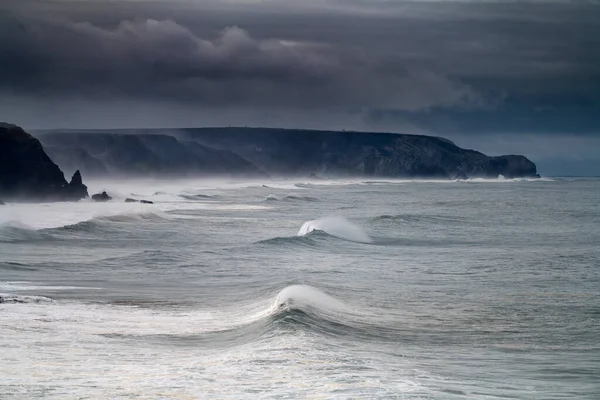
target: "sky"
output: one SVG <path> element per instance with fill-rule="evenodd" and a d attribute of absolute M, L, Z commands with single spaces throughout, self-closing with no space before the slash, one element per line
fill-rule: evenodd
<path fill-rule="evenodd" d="M 542 175 L 600 175 L 600 0 L 109 0 L 1 0 L 0 5 L 0 119 L 31 129 L 64 128 L 115 128 L 231 126 L 250 126 L 396 132 L 444 136 L 461 146 L 492 154 L 524 154 L 537 163 Z"/>

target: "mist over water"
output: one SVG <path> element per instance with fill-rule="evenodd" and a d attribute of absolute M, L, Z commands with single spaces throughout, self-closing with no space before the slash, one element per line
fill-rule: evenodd
<path fill-rule="evenodd" d="M 79 398 L 396 398 L 425 399 L 507 398 L 530 399 L 599 399 L 600 353 L 600 249 L 600 180 L 501 180 L 455 182 L 399 181 L 118 181 L 86 181 L 92 193 L 106 189 L 116 200 L 108 203 L 9 204 L 0 208 L 0 398 L 74 399 Z M 151 200 L 156 204 L 124 203 L 126 197 Z"/>

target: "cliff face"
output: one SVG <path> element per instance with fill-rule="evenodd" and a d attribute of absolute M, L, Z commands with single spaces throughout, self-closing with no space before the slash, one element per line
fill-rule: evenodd
<path fill-rule="evenodd" d="M 64 168 L 74 169 L 79 168 L 88 176 L 120 175 L 147 176 L 173 175 L 184 176 L 221 175 L 236 175 L 265 176 L 253 164 L 233 152 L 204 146 L 194 141 L 182 140 L 158 130 L 154 131 L 139 131 L 89 131 L 82 132 L 74 131 L 57 131 L 39 135 L 40 140 L 56 157 L 57 162 Z"/>
<path fill-rule="evenodd" d="M 219 148 L 226 148 L 236 152 L 270 174 L 295 175 L 318 174 L 326 176 L 352 176 L 414 178 L 437 178 L 450 179 L 470 177 L 496 178 L 501 174 L 507 178 L 522 177 L 538 177 L 535 164 L 523 156 L 511 156 L 489 157 L 477 151 L 463 149 L 446 139 L 428 136 L 384 133 L 341 132 L 296 130 L 239 128 L 206 128 L 185 130 L 187 135 L 203 144 Z"/>
<path fill-rule="evenodd" d="M 21 128 L 14 125 L 0 123 L 0 196 L 4 201 L 11 200 L 42 201 L 75 201 L 87 196 L 87 189 L 81 180 L 81 175 L 77 171 L 70 184 L 65 180 L 64 175 L 57 165 L 48 157 L 39 141 Z"/>
<path fill-rule="evenodd" d="M 508 178 L 537 176 L 536 165 L 523 156 L 512 155 L 496 157 L 489 157 L 477 151 L 462 149 L 446 139 L 428 136 L 383 133 L 339 132 L 253 128 L 201 128 L 197 129 L 162 130 L 108 131 L 57 131 L 39 135 L 45 145 L 66 156 L 62 163 L 83 166 L 83 158 L 87 157 L 98 161 L 110 173 L 155 175 L 160 174 L 204 174 L 257 175 L 261 171 L 272 176 L 370 177 L 451 179 L 462 178 L 497 178 L 500 174 Z M 79 157 L 77 162 L 69 161 L 69 157 Z"/>

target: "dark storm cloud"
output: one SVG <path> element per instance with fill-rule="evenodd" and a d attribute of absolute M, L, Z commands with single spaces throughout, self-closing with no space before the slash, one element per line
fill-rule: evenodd
<path fill-rule="evenodd" d="M 211 36 L 202 37 L 174 20 L 137 19 L 120 21 L 114 27 L 103 27 L 87 21 L 76 22 L 65 19 L 55 20 L 32 18 L 19 18 L 5 23 L 0 40 L 3 54 L 7 55 L 0 63 L 1 88 L 19 93 L 46 95 L 80 95 L 100 99 L 127 97 L 135 99 L 154 99 L 193 102 L 203 105 L 236 105 L 306 107 L 382 107 L 409 110 L 421 109 L 433 106 L 479 107 L 487 105 L 479 94 L 469 86 L 429 70 L 400 65 L 391 68 L 383 63 L 373 63 L 365 49 L 333 45 L 325 41 L 282 39 L 278 36 L 259 39 L 252 37 L 249 32 L 236 26 L 228 26 Z"/>
<path fill-rule="evenodd" d="M 52 101 L 57 109 L 79 109 L 87 104 L 99 113 L 114 114 L 114 104 L 147 104 L 154 114 L 177 115 L 182 125 L 197 125 L 221 114 L 220 122 L 288 126 L 332 127 L 437 133 L 484 133 L 521 132 L 549 134 L 573 133 L 595 135 L 600 129 L 600 4 L 596 1 L 448 1 L 356 0 L 282 1 L 129 0 L 115 1 L 89 0 L 3 1 L 0 28 L 0 100 L 4 113 L 23 115 L 29 104 Z M 131 122 L 120 120 L 116 124 L 127 125 Z"/>
<path fill-rule="evenodd" d="M 496 107 L 509 95 L 527 96 L 543 105 L 558 95 L 597 103 L 600 25 L 592 13 L 598 8 L 592 3 L 550 2 L 516 3 L 508 2 L 358 1 L 257 2 L 177 1 L 24 1 L 7 3 L 0 35 L 0 48 L 5 56 L 0 62 L 0 88 L 19 94 L 58 96 L 82 96 L 95 99 L 123 98 L 188 102 L 209 106 L 321 107 L 359 109 L 427 110 L 431 107 L 485 109 Z"/>

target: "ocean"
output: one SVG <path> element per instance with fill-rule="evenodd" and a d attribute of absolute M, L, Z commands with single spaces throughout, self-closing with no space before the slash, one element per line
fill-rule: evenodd
<path fill-rule="evenodd" d="M 90 195 L 104 189 L 116 199 L 108 203 L 9 204 L 0 208 L 0 399 L 243 399 L 247 398 L 526 399 L 600 399 L 600 179 L 537 179 L 448 181 L 288 180 L 274 181 L 163 180 L 89 181 Z M 152 200 L 155 204 L 124 203 L 126 197 Z"/>

